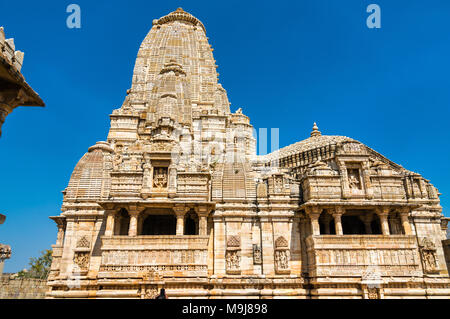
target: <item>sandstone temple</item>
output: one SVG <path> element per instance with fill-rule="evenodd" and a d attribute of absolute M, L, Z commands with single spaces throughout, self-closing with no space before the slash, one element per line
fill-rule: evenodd
<path fill-rule="evenodd" d="M 91 146 L 75 167 L 63 196 L 62 214 L 51 217 L 58 229 L 47 293 L 48 298 L 152 298 L 164 287 L 169 298 L 352 298 L 371 299 L 394 298 L 450 298 L 450 281 L 445 251 L 450 244 L 446 237 L 448 219 L 443 216 L 438 191 L 427 179 L 393 162 L 369 147 L 351 138 L 322 134 L 315 123 L 309 138 L 265 155 L 256 155 L 256 141 L 249 118 L 239 109 L 232 114 L 226 91 L 218 81 L 217 67 L 203 23 L 180 8 L 156 20 L 140 47 L 136 61 L 131 86 L 122 105 L 110 115 L 111 126 L 106 141 Z"/>

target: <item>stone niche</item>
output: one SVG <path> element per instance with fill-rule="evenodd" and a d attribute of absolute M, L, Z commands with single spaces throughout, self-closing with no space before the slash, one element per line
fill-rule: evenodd
<path fill-rule="evenodd" d="M 90 246 L 91 246 L 90 242 L 86 236 L 83 236 L 78 239 L 74 252 L 73 263 L 74 263 L 73 268 L 73 273 L 79 275 L 86 275 L 89 269 L 90 255 Z"/>
<path fill-rule="evenodd" d="M 241 251 L 240 244 L 240 237 L 235 235 L 233 236 L 229 236 L 227 241 L 226 258 L 226 273 L 229 274 L 240 274 L 241 272 L 240 264 L 241 256 L 240 249 Z"/>
<path fill-rule="evenodd" d="M 289 274 L 290 272 L 289 263 L 290 253 L 288 245 L 288 241 L 282 236 L 281 236 L 276 239 L 275 244 L 275 251 L 274 255 L 275 263 L 275 270 L 277 274 Z"/>

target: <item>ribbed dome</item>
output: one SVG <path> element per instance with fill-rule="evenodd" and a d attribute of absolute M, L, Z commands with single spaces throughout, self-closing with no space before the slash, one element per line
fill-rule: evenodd
<path fill-rule="evenodd" d="M 108 197 L 110 185 L 110 173 L 113 150 L 109 144 L 105 142 L 97 142 L 97 144 L 89 148 L 88 152 L 83 156 L 77 164 L 72 174 L 67 188 L 66 189 L 65 200 L 96 200 L 106 198 Z"/>
<path fill-rule="evenodd" d="M 321 147 L 328 145 L 340 143 L 345 142 L 359 142 L 351 138 L 344 136 L 322 135 L 317 135 L 319 136 L 314 136 L 282 148 L 269 154 L 258 157 L 263 161 L 267 160 L 271 160 L 288 156 L 294 154 L 305 152 L 316 148 Z"/>
<path fill-rule="evenodd" d="M 160 96 L 157 88 L 159 76 L 165 70 L 181 72 L 189 78 L 189 90 L 184 95 L 189 98 L 191 103 L 215 108 L 220 113 L 229 114 L 229 102 L 225 91 L 218 82 L 217 66 L 203 24 L 195 17 L 180 8 L 159 19 L 153 20 L 153 26 L 141 45 L 137 57 L 133 74 L 132 86 L 128 96 L 129 103 L 134 110 L 143 111 L 146 104 L 152 106 Z M 149 109 L 150 113 L 155 111 Z"/>

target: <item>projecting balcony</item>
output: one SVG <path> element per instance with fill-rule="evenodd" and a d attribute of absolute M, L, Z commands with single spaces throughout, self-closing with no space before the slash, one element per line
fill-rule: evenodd
<path fill-rule="evenodd" d="M 309 264 L 309 274 L 313 277 L 360 277 L 369 272 L 375 273 L 381 276 L 422 276 L 422 271 L 420 265 L 420 258 L 418 253 L 418 249 L 415 237 L 411 235 L 314 235 L 308 237 L 306 241 Z"/>
<path fill-rule="evenodd" d="M 99 275 L 99 279 L 140 278 L 144 278 L 150 274 L 157 274 L 166 277 L 207 277 L 207 269 L 208 236 L 191 235 L 144 235 L 142 236 L 122 236 L 102 237 L 102 256 Z"/>

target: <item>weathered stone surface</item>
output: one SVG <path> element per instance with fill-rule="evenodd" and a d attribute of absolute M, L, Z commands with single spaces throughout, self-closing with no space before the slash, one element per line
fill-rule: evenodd
<path fill-rule="evenodd" d="M 45 298 L 45 294 L 48 288 L 46 284 L 46 280 L 25 278 L 17 278 L 13 279 L 8 275 L 0 276 L 0 299 L 40 299 Z"/>
<path fill-rule="evenodd" d="M 61 216 L 51 217 L 58 225 L 58 237 L 53 249 L 53 262 L 48 284 L 50 288 L 47 296 L 53 298 L 151 298 L 164 286 L 169 297 L 221 298 L 236 297 L 261 298 L 366 298 L 433 297 L 446 298 L 450 297 L 450 282 L 442 245 L 444 238 L 442 210 L 437 189 L 419 174 L 408 171 L 365 145 L 348 137 L 322 135 L 315 123 L 309 138 L 264 156 L 257 156 L 250 120 L 240 108 L 232 114 L 226 92 L 218 82 L 215 61 L 202 23 L 190 14 L 180 9 L 154 21 L 152 28 L 139 49 L 131 86 L 121 108 L 112 111 L 110 130 L 106 141 L 92 146 L 76 166 L 65 191 Z"/>

